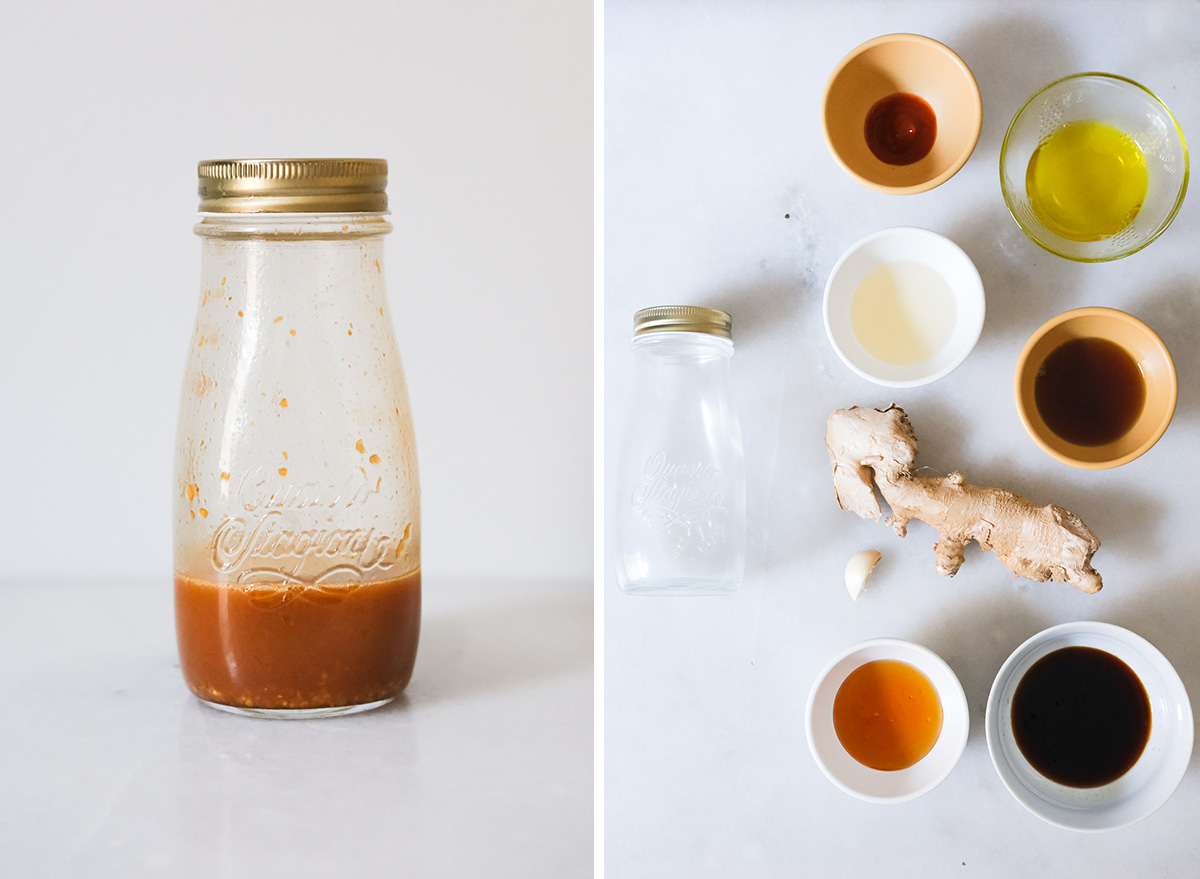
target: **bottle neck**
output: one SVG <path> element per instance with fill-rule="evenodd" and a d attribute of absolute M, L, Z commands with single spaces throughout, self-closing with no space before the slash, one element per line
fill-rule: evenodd
<path fill-rule="evenodd" d="M 716 361 L 723 362 L 731 359 L 734 349 L 733 342 L 729 339 L 708 333 L 671 331 L 647 333 L 634 337 L 631 344 L 632 350 L 641 358 L 657 361 L 678 361 L 697 362 Z"/>
<path fill-rule="evenodd" d="M 336 321 L 342 334 L 362 330 L 367 319 L 383 318 L 387 303 L 384 279 L 384 235 L 391 227 L 382 214 L 334 215 L 232 214 L 204 215 L 196 230 L 201 237 L 201 294 L 222 299 L 245 313 L 247 327 L 259 321 L 291 320 L 299 308 L 330 318 L 331 328 Z"/>
<path fill-rule="evenodd" d="M 387 219 L 387 212 L 356 213 L 285 214 L 281 213 L 202 213 L 194 231 L 200 237 L 230 240 L 350 240 L 379 237 L 392 231 L 392 225 Z"/>

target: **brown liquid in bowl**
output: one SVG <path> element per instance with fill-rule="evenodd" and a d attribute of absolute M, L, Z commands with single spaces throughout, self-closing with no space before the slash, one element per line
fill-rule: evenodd
<path fill-rule="evenodd" d="M 1125 662 L 1108 652 L 1091 647 L 1073 646 L 1053 651 L 1033 664 L 1021 679 L 1012 697 L 1011 720 L 1014 737 L 1022 754 L 1040 774 L 1063 785 L 1079 788 L 1091 788 L 1111 783 L 1126 773 L 1139 759 L 1150 737 L 1152 718 L 1150 702 L 1141 680 Z"/>
<path fill-rule="evenodd" d="M 403 690 L 411 678 L 418 643 L 421 595 L 420 570 L 400 578 L 376 582 L 312 586 L 223 584 L 175 575 L 176 624 L 182 671 L 189 688 L 202 699 L 231 706 L 262 709 L 318 709 L 366 704 L 391 698 Z"/>
<path fill-rule="evenodd" d="M 928 103 L 916 95 L 905 93 L 897 93 L 878 100 L 867 113 L 864 129 L 864 135 L 871 152 L 881 161 L 891 165 L 900 166 L 912 164 L 924 158 L 931 151 L 936 139 L 937 129 L 936 115 Z"/>
<path fill-rule="evenodd" d="M 1146 401 L 1146 382 L 1138 363 L 1123 347 L 1107 339 L 1098 337 L 1082 337 L 1067 341 L 1052 351 L 1039 369 L 1034 384 L 1035 405 L 1047 427 L 1062 439 L 1080 446 L 1095 447 L 1115 442 L 1131 430 L 1141 416 Z"/>

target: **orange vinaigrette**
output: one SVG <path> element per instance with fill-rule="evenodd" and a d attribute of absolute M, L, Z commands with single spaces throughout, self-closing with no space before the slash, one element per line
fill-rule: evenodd
<path fill-rule="evenodd" d="M 411 678 L 418 643 L 421 596 L 421 569 L 399 578 L 374 582 L 313 586 L 290 586 L 270 583 L 247 585 L 215 583 L 176 573 L 175 584 L 177 634 L 182 672 L 191 691 L 208 702 L 253 709 L 317 709 L 369 704 L 392 698 L 405 688 Z"/>
<path fill-rule="evenodd" d="M 910 768 L 930 752 L 940 735 L 943 719 L 942 707 L 934 685 L 925 674 L 911 664 L 896 660 L 877 660 L 866 663 L 850 673 L 840 686 L 834 701 L 833 718 L 835 731 L 843 747 L 859 763 L 877 770 L 894 771 Z"/>

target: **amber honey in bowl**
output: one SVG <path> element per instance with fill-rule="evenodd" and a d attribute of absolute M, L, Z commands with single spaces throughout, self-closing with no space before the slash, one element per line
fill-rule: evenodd
<path fill-rule="evenodd" d="M 1133 428 L 1142 414 L 1146 399 L 1146 382 L 1139 364 L 1125 348 L 1111 340 L 1099 337 L 1081 337 L 1068 340 L 1053 350 L 1039 368 L 1034 385 L 1034 398 L 1037 411 L 1048 428 L 1062 439 L 1080 446 L 1102 446 L 1117 441 Z"/>
<path fill-rule="evenodd" d="M 931 751 L 941 733 L 943 718 L 942 705 L 935 686 L 921 670 L 905 661 L 882 659 L 865 663 L 850 673 L 839 687 L 833 705 L 834 730 L 844 749 L 858 762 L 870 768 L 885 771 L 903 770 L 915 765 Z"/>

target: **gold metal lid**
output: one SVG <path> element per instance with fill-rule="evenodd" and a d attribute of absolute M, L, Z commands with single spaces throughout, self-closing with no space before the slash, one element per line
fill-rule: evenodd
<path fill-rule="evenodd" d="M 692 332 L 707 333 L 732 340 L 732 323 L 730 315 L 723 311 L 699 306 L 658 306 L 638 310 L 634 316 L 634 337 L 650 333 L 663 332 Z"/>
<path fill-rule="evenodd" d="M 203 161 L 198 164 L 200 212 L 243 213 L 345 213 L 378 212 L 387 210 L 387 161 L 380 159 L 243 159 Z"/>

